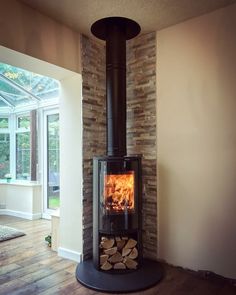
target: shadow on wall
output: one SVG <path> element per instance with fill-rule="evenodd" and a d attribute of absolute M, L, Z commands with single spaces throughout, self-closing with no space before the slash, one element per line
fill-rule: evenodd
<path fill-rule="evenodd" d="M 235 213 L 236 203 L 235 193 L 236 189 L 233 179 L 236 173 L 228 177 L 228 181 L 224 179 L 223 174 L 227 174 L 227 169 L 223 169 L 218 175 L 218 181 L 212 178 L 217 174 L 213 173 L 216 169 L 209 159 L 202 167 L 202 176 L 197 177 L 193 172 L 195 168 L 190 160 L 187 164 L 188 168 L 187 176 L 184 170 L 180 167 L 179 171 L 172 169 L 161 164 L 158 165 L 158 181 L 159 185 L 158 202 L 158 206 L 159 258 L 163 259 L 172 264 L 185 267 L 196 270 L 209 270 L 228 277 L 233 278 L 232 274 L 235 269 L 235 256 L 236 238 L 235 231 L 236 217 Z M 196 183 L 193 183 L 187 178 L 194 178 Z"/>

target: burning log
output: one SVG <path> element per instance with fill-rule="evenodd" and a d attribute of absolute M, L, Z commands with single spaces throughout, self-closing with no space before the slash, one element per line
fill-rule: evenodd
<path fill-rule="evenodd" d="M 122 211 L 125 210 L 133 210 L 134 208 L 134 173 L 132 172 L 133 173 L 109 175 L 105 175 L 104 194 L 104 203 L 106 210 Z"/>

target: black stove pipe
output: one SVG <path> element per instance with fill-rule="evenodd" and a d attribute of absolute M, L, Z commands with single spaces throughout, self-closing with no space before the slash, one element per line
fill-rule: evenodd
<path fill-rule="evenodd" d="M 100 20 L 94 23 L 91 28 L 92 33 L 98 38 L 106 41 L 106 97 L 107 119 L 107 156 L 124 156 L 127 154 L 126 145 L 126 40 L 131 39 L 140 33 L 140 26 L 135 22 L 129 19 L 120 17 L 108 17 Z"/>

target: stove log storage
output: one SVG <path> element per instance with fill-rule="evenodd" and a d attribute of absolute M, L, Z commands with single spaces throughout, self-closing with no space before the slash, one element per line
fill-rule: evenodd
<path fill-rule="evenodd" d="M 106 41 L 106 83 L 107 133 L 107 156 L 99 157 L 94 157 L 93 162 L 93 260 L 84 261 L 77 266 L 76 276 L 79 282 L 93 289 L 108 292 L 126 292 L 142 290 L 158 282 L 162 276 L 162 272 L 158 263 L 153 261 L 143 259 L 142 248 L 142 188 L 141 155 L 128 156 L 126 149 L 126 41 L 138 35 L 141 29 L 135 21 L 121 17 L 110 17 L 99 20 L 92 25 L 91 31 L 98 38 Z"/>

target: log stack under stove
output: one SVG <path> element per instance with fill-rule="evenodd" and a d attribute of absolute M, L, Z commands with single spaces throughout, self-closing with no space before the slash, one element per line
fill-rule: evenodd
<path fill-rule="evenodd" d="M 136 269 L 138 264 L 137 259 L 138 255 L 137 242 L 136 240 L 131 238 L 125 237 L 116 236 L 111 238 L 106 237 L 102 237 L 99 248 L 100 248 L 100 266 L 101 270 L 107 271 L 113 269 L 119 270 L 120 269 Z"/>

